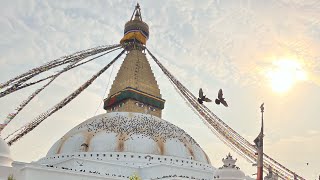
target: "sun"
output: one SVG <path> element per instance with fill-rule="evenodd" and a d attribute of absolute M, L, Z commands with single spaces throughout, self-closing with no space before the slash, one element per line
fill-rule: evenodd
<path fill-rule="evenodd" d="M 267 71 L 267 77 L 273 90 L 274 91 L 278 93 L 283 93 L 288 91 L 293 85 L 299 81 L 302 81 L 307 79 L 307 75 L 302 65 L 299 61 L 291 59 L 282 59 L 280 60 L 274 61 L 273 64 L 272 68 Z"/>

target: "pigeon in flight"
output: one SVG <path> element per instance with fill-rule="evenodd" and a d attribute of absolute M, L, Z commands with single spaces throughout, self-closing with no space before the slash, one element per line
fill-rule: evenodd
<path fill-rule="evenodd" d="M 221 88 L 218 93 L 218 97 L 215 101 L 215 103 L 219 105 L 220 103 L 224 105 L 226 107 L 228 107 L 228 105 L 226 101 L 225 102 L 225 98 L 223 98 L 223 93 Z"/>
<path fill-rule="evenodd" d="M 199 95 L 198 102 L 201 104 L 203 104 L 204 100 L 206 102 L 212 102 L 212 100 L 211 100 L 204 95 L 203 94 L 202 88 L 201 87 L 199 91 Z"/>

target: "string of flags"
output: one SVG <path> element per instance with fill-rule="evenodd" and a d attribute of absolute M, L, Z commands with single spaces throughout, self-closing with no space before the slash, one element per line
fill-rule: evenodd
<path fill-rule="evenodd" d="M 146 49 L 149 54 L 152 58 L 175 87 L 193 110 L 196 111 L 206 125 L 226 144 L 237 152 L 242 156 L 253 163 L 257 160 L 255 153 L 256 149 L 253 144 L 252 144 L 246 140 L 240 135 L 233 130 L 228 126 L 204 105 L 200 105 L 197 101 L 198 101 L 196 97 L 186 88 L 166 69 L 153 55 L 148 49 Z M 280 177 L 284 178 L 293 177 L 293 172 L 286 168 L 275 160 L 264 154 L 265 158 L 264 159 L 265 168 L 270 166 L 274 166 L 276 171 Z M 303 179 L 303 178 L 299 176 L 299 179 Z"/>
<path fill-rule="evenodd" d="M 9 87 L 0 93 L 0 98 L 12 93 L 25 87 L 28 87 L 24 83 L 38 75 L 53 68 L 63 65 L 78 62 L 78 61 L 86 58 L 106 51 L 112 49 L 117 48 L 121 46 L 120 44 L 115 44 L 117 45 L 105 46 L 100 46 L 86 50 L 77 52 L 71 55 L 62 57 L 56 60 L 54 60 L 44 65 L 34 68 L 31 70 L 7 81 L 8 82 L 2 83 L 0 85 L 0 89 L 2 89 L 6 87 Z M 33 85 L 35 83 L 29 83 L 29 85 Z"/>
<path fill-rule="evenodd" d="M 4 121 L 0 126 L 0 132 L 11 122 L 26 105 L 44 89 L 54 81 L 58 76 L 67 71 L 85 63 L 77 64 L 81 61 L 90 56 L 94 55 L 110 50 L 118 48 L 121 45 L 117 44 L 116 45 L 106 46 L 98 46 L 97 48 L 93 48 L 86 50 L 77 52 L 71 55 L 62 57 L 57 60 L 52 61 L 42 66 L 35 68 L 4 83 L 0 84 L 0 90 L 5 87 L 10 86 L 5 90 L 0 93 L 0 98 L 28 86 L 33 85 L 40 82 L 44 80 L 51 79 L 47 83 L 40 88 L 35 91 L 25 100 L 17 107 L 15 108 L 15 112 L 9 113 L 6 117 Z M 59 71 L 55 74 L 37 81 L 26 84 L 22 84 L 30 79 L 43 72 L 51 69 L 55 67 L 63 65 L 69 63 L 68 66 Z M 98 57 L 95 57 L 85 62 L 88 62 Z M 105 52 L 104 55 L 110 52 Z M 99 57 L 101 56 L 103 55 L 99 55 Z"/>
<path fill-rule="evenodd" d="M 110 67 L 115 61 L 119 59 L 122 54 L 124 54 L 125 50 L 124 49 L 121 53 L 108 64 L 99 71 L 81 86 L 77 89 L 71 94 L 62 100 L 57 104 L 45 112 L 41 114 L 37 117 L 31 122 L 24 127 L 21 131 L 8 141 L 8 145 L 12 145 L 15 142 L 31 131 L 35 128 L 47 118 L 62 108 L 70 102 L 75 98 L 84 90 L 95 81 L 97 77 L 98 77 Z"/>

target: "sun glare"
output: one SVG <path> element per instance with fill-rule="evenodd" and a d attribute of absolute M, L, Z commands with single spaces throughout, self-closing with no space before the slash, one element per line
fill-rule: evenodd
<path fill-rule="evenodd" d="M 282 59 L 284 60 L 279 60 L 274 62 L 272 68 L 267 72 L 267 76 L 270 82 L 272 88 L 274 92 L 282 93 L 287 92 L 296 82 L 306 80 L 307 78 L 306 72 L 302 69 L 302 65 L 299 61 L 286 59 Z"/>

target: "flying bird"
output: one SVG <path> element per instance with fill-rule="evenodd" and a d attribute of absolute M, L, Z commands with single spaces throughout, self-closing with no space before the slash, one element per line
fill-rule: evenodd
<path fill-rule="evenodd" d="M 219 105 L 220 103 L 224 105 L 226 107 L 228 107 L 228 105 L 226 101 L 225 102 L 225 98 L 223 98 L 223 93 L 221 88 L 218 93 L 218 97 L 215 101 L 215 103 Z"/>
<path fill-rule="evenodd" d="M 206 102 L 212 102 L 212 100 L 211 100 L 204 95 L 203 94 L 202 88 L 201 87 L 199 91 L 199 95 L 198 102 L 201 104 L 203 104 L 204 100 Z"/>

